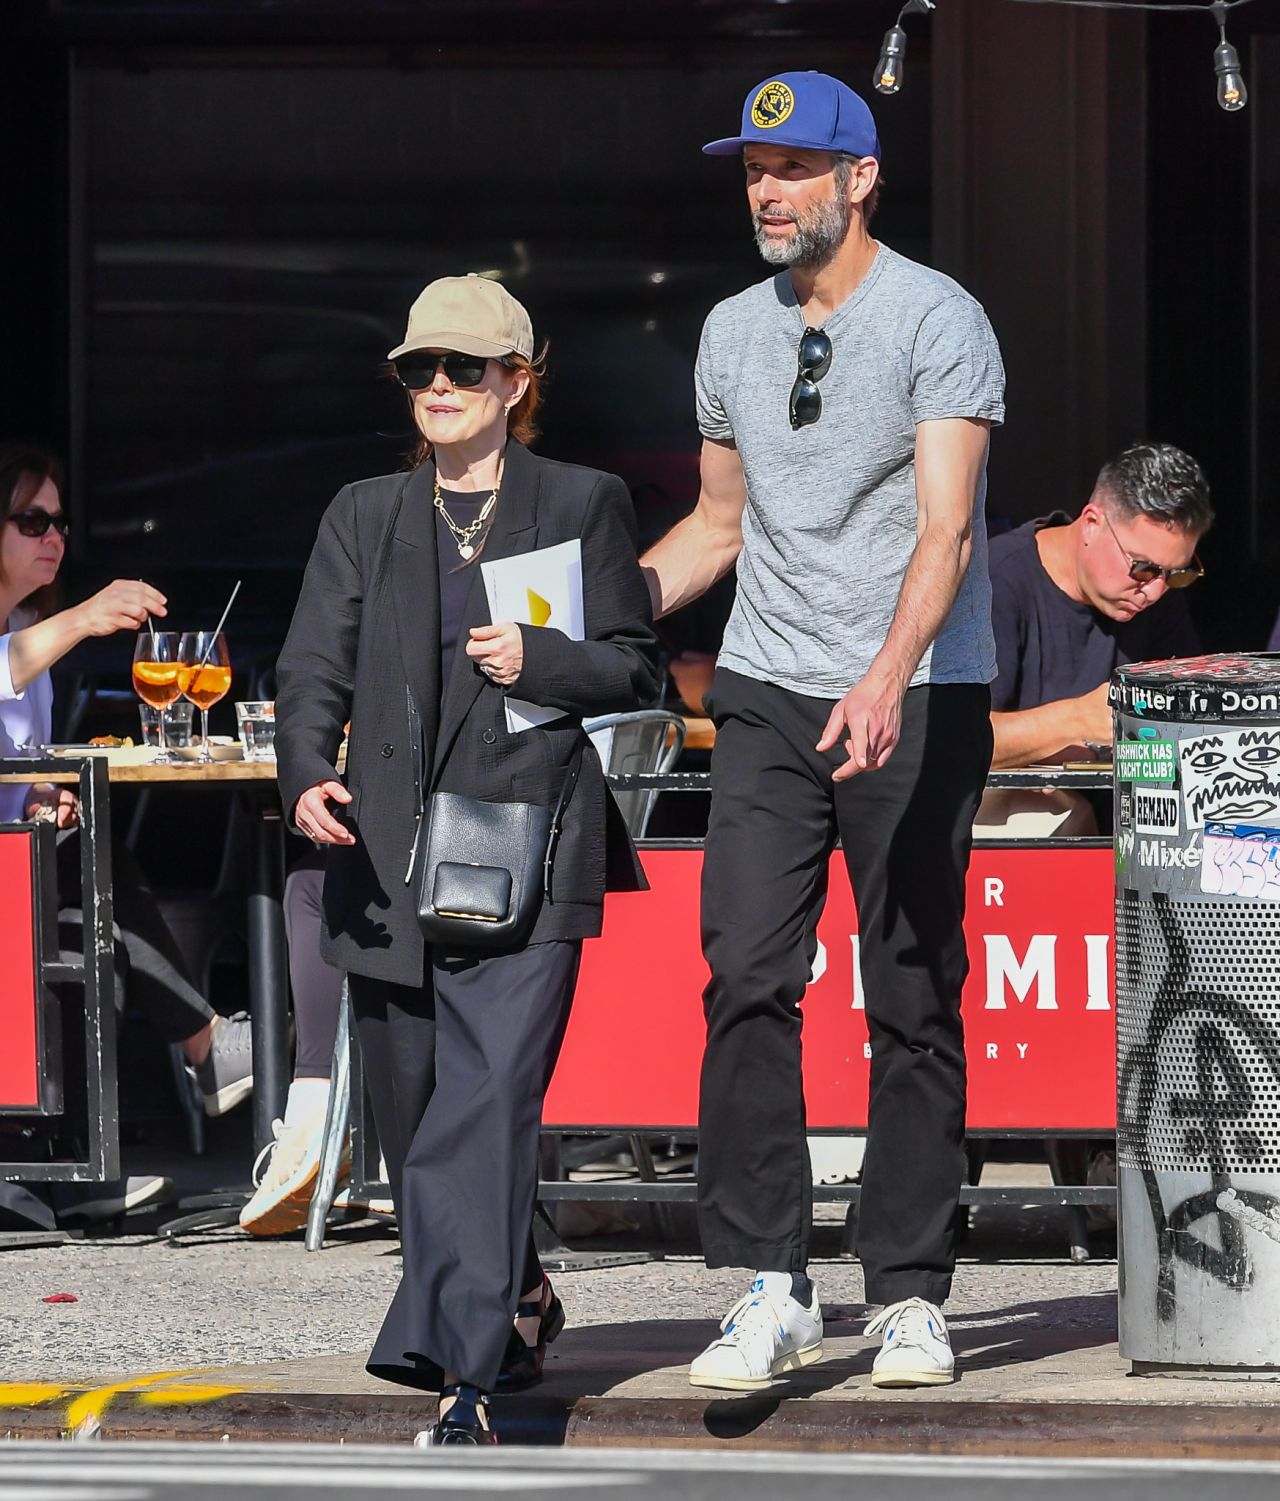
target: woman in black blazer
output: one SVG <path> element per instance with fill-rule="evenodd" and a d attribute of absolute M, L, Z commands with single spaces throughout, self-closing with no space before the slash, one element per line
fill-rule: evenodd
<path fill-rule="evenodd" d="M 561 1328 L 564 1314 L 538 1262 L 531 1235 L 542 1102 L 568 1019 L 583 939 L 600 933 L 605 889 L 642 889 L 645 879 L 580 718 L 643 706 L 658 690 L 649 596 L 636 559 L 630 497 L 618 477 L 533 456 L 539 373 L 528 314 L 496 281 L 463 276 L 432 282 L 412 306 L 406 340 L 390 353 L 422 438 L 410 472 L 358 482 L 340 491 L 323 518 L 279 667 L 276 744 L 283 801 L 300 831 L 327 847 L 322 953 L 346 972 L 403 1243 L 403 1279 L 368 1364 L 376 1376 L 441 1393 L 440 1416 L 419 1443 L 491 1443 L 485 1400 L 505 1369 L 511 1385 L 537 1378 L 545 1345 Z M 489 802 L 556 803 L 576 746 L 586 744 L 555 856 L 553 885 L 527 942 L 515 952 L 480 956 L 425 945 L 406 873 L 418 814 L 408 695 L 422 725 L 423 793 L 452 792 Z M 585 640 L 573 641 L 557 630 L 490 621 L 479 563 L 577 539 L 581 542 Z M 544 726 L 508 733 L 505 690 L 563 714 Z M 344 782 L 335 767 L 346 721 L 351 721 Z"/>

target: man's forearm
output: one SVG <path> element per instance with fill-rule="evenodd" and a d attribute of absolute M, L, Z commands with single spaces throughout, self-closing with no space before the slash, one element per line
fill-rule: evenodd
<path fill-rule="evenodd" d="M 940 526 L 926 528 L 919 539 L 906 569 L 891 624 L 884 644 L 874 660 L 867 676 L 890 678 L 905 692 L 929 644 L 935 639 L 955 601 L 968 566 L 971 549 L 971 533 Z"/>
<path fill-rule="evenodd" d="M 655 620 L 665 616 L 700 597 L 734 566 L 742 546 L 741 527 L 718 526 L 707 521 L 699 510 L 695 510 L 645 553 L 640 561 L 650 592 Z"/>
<path fill-rule="evenodd" d="M 1067 746 L 1082 743 L 1082 729 L 1078 722 L 1078 700 L 1071 699 L 1055 701 L 1030 709 L 991 713 L 994 742 L 992 769 L 1000 769 L 1038 763 L 1051 758 Z"/>

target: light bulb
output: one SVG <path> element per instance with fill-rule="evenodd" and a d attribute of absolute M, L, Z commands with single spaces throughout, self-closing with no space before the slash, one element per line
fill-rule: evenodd
<path fill-rule="evenodd" d="M 883 40 L 880 57 L 873 80 L 876 91 L 885 95 L 895 94 L 901 89 L 904 57 L 907 39 L 905 31 L 900 25 L 895 25 L 887 31 Z"/>
<path fill-rule="evenodd" d="M 1245 107 L 1248 96 L 1237 52 L 1234 46 L 1226 41 L 1224 37 L 1214 51 L 1214 69 L 1217 76 L 1217 102 L 1224 111 L 1235 112 Z"/>

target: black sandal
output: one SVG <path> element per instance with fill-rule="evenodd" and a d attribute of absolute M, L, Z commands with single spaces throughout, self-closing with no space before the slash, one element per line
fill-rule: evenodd
<path fill-rule="evenodd" d="M 441 1398 L 454 1397 L 455 1401 L 445 1416 L 439 1419 L 415 1438 L 415 1447 L 431 1447 L 452 1445 L 473 1446 L 495 1445 L 498 1441 L 496 1433 L 481 1421 L 480 1411 L 488 1412 L 488 1395 L 474 1385 L 458 1382 L 444 1386 L 440 1394 Z"/>
<path fill-rule="evenodd" d="M 539 1317 L 538 1341 L 531 1347 L 513 1325 L 497 1382 L 497 1390 L 508 1392 L 522 1389 L 536 1383 L 542 1376 L 547 1345 L 556 1339 L 565 1326 L 565 1315 L 563 1305 L 552 1289 L 549 1279 L 544 1276 L 537 1299 L 519 1303 L 514 1316 L 518 1319 Z M 542 1297 L 549 1293 L 550 1299 L 544 1310 Z"/>

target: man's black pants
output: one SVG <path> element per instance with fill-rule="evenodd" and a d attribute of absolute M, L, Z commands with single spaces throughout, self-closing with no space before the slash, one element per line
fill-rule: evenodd
<path fill-rule="evenodd" d="M 954 1220 L 964 1168 L 965 1064 L 959 995 L 968 968 L 962 925 L 972 822 L 991 759 L 989 690 L 979 685 L 934 685 L 910 689 L 905 696 L 901 740 L 885 766 L 834 784 L 831 773 L 848 759 L 842 743 L 823 755 L 814 750 L 835 701 L 817 700 L 719 668 L 707 703 L 718 732 L 712 762 L 712 804 L 702 884 L 703 944 L 712 975 L 704 996 L 708 1030 L 700 1103 L 699 1222 L 707 1264 L 799 1271 L 807 1264 L 812 1195 L 801 1069 L 801 1003 L 811 969 L 830 856 L 837 833 L 843 846 L 858 913 L 861 968 L 872 1053 L 868 1136 L 860 1203 L 858 1245 L 868 1302 L 888 1303 L 916 1295 L 938 1303 L 948 1295 L 954 1264 Z"/>

